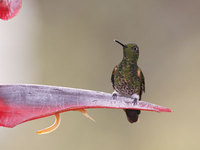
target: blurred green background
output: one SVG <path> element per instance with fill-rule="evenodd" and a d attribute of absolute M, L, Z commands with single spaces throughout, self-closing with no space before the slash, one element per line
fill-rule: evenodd
<path fill-rule="evenodd" d="M 122 48 L 117 44 L 113 42 L 114 38 L 126 43 L 136 42 L 140 48 L 140 53 L 139 64 L 144 73 L 146 81 L 146 92 L 143 97 L 143 100 L 165 106 L 170 108 L 175 112 L 166 113 L 142 112 L 139 123 L 131 124 L 127 121 L 125 114 L 122 110 L 102 109 L 90 109 L 89 114 L 96 120 L 96 124 L 85 118 L 78 112 L 68 112 L 62 114 L 62 121 L 60 127 L 51 134 L 39 136 L 34 132 L 40 129 L 49 126 L 54 121 L 54 117 L 45 118 L 25 123 L 18 126 L 12 129 L 4 128 L 0 128 L 0 148 L 3 150 L 56 150 L 93 150 L 112 149 L 119 150 L 123 149 L 150 150 L 186 150 L 190 149 L 195 150 L 199 150 L 200 129 L 200 86 L 200 48 L 200 1 L 196 0 L 189 1 L 185 0 L 153 0 L 149 1 L 137 0 L 109 0 L 105 1 L 95 0 L 24 0 L 22 8 L 16 17 L 8 21 L 0 21 L 0 84 L 25 83 L 44 84 L 79 88 L 111 92 L 113 91 L 110 81 L 110 78 L 113 67 L 121 61 L 122 57 Z"/>

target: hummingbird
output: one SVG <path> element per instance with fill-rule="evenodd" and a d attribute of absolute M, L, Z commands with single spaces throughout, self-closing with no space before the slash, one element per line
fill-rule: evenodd
<path fill-rule="evenodd" d="M 137 63 L 139 56 L 139 48 L 136 44 L 132 43 L 126 45 L 117 40 L 113 40 L 122 46 L 123 48 L 123 58 L 121 62 L 116 66 L 114 68 L 111 76 L 111 80 L 114 91 L 112 95 L 114 99 L 119 95 L 131 98 L 133 99 L 133 103 L 136 104 L 140 100 L 141 100 L 142 93 L 145 92 L 145 81 L 144 76 L 141 70 L 138 66 Z M 140 112 L 140 110 L 138 110 L 124 109 L 125 112 L 127 116 L 128 121 L 131 123 L 137 122 Z"/>

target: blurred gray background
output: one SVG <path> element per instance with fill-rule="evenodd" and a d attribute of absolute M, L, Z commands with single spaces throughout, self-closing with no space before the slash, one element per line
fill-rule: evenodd
<path fill-rule="evenodd" d="M 62 121 L 60 127 L 51 134 L 39 136 L 34 132 L 48 126 L 54 121 L 54 117 L 50 117 L 36 120 L 22 124 L 12 129 L 4 128 L 0 128 L 0 148 L 4 150 L 64 150 L 68 149 L 73 150 L 109 150 L 113 149 L 118 150 L 124 149 L 147 150 L 186 150 L 190 149 L 195 150 L 199 150 L 200 129 L 200 86 L 200 48 L 200 1 L 196 0 L 189 1 L 185 0 L 154 0 L 150 1 L 136 0 L 109 0 L 105 1 L 95 0 L 24 0 L 22 8 L 16 17 L 8 21 L 0 21 L 0 84 L 24 83 L 43 84 L 88 89 L 109 92 L 113 91 L 110 81 L 110 78 L 113 67 L 121 61 L 122 57 L 122 48 L 117 44 L 113 42 L 114 38 L 126 43 L 136 42 L 140 48 L 140 53 L 139 64 L 144 73 L 146 81 L 146 92 L 143 97 L 143 100 L 165 106 L 170 108 L 175 112 L 166 113 L 142 112 L 139 123 L 133 124 L 128 123 L 125 114 L 122 110 L 103 109 L 90 109 L 89 114 L 96 120 L 96 124 L 85 118 L 78 112 L 67 112 L 62 114 Z"/>

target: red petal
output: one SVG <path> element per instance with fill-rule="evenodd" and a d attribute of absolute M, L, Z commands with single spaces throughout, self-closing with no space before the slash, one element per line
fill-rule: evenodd
<path fill-rule="evenodd" d="M 10 19 L 16 15 L 21 7 L 21 0 L 0 0 L 0 18 L 4 20 L 6 20 Z"/>
<path fill-rule="evenodd" d="M 150 111 L 163 112 L 171 112 L 171 110 L 167 108 L 146 102 L 140 101 L 137 105 L 133 104 L 132 100 L 124 97 L 117 97 L 117 100 L 113 100 L 111 94 L 107 93 L 88 90 L 77 89 L 60 87 L 50 86 L 28 85 L 0 85 L 0 126 L 9 127 L 13 127 L 21 123 L 40 118 L 52 115 L 59 112 L 63 112 L 73 110 L 77 110 L 91 108 L 102 108 L 125 109 L 133 109 Z"/>

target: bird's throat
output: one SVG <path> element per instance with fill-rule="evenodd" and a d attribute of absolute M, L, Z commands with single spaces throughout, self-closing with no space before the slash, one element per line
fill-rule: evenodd
<path fill-rule="evenodd" d="M 122 63 L 128 66 L 134 66 L 132 65 L 137 66 L 137 59 L 131 59 L 127 57 L 125 57 L 122 59 Z"/>

